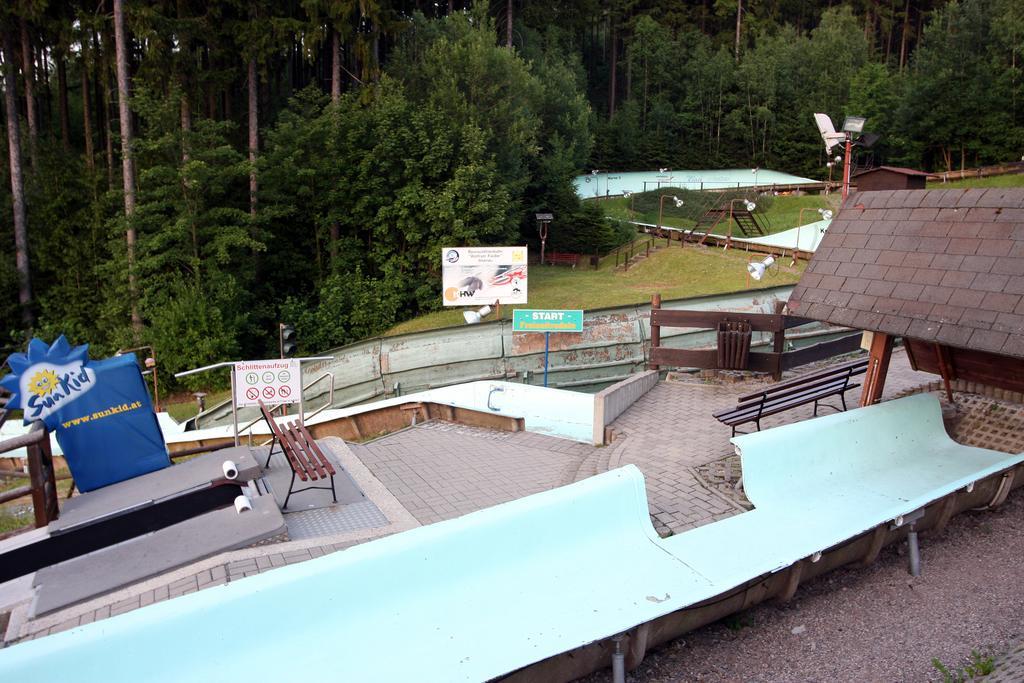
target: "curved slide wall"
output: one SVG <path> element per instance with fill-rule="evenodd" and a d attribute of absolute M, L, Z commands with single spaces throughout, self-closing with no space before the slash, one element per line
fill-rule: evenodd
<path fill-rule="evenodd" d="M 78 682 L 231 680 L 245 667 L 255 667 L 261 680 L 486 681 L 548 659 L 543 680 L 565 680 L 585 673 L 597 661 L 581 655 L 570 665 L 552 657 L 608 638 L 722 600 L 756 580 L 767 584 L 818 560 L 872 529 L 900 529 L 916 510 L 929 509 L 935 524 L 935 501 L 952 499 L 955 507 L 977 505 L 992 487 L 973 484 L 998 481 L 1001 473 L 1019 470 L 1024 457 L 954 444 L 944 432 L 938 401 L 931 395 L 920 395 L 735 438 L 754 510 L 666 539 L 659 539 L 650 524 L 642 475 L 631 465 L 564 487 L 168 601 L 0 651 L 0 679 L 62 682 L 70 670 Z"/>

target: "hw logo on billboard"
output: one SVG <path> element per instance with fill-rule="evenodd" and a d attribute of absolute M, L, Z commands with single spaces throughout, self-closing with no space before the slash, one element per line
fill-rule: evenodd
<path fill-rule="evenodd" d="M 11 405 L 23 409 L 25 424 L 37 420 L 45 420 L 48 416 L 77 399 L 96 386 L 96 376 L 94 370 L 86 366 L 88 346 L 84 345 L 72 348 L 62 334 L 51 346 L 36 337 L 29 344 L 27 354 L 14 353 L 7 360 L 13 372 L 0 380 L 0 385 L 12 392 Z"/>

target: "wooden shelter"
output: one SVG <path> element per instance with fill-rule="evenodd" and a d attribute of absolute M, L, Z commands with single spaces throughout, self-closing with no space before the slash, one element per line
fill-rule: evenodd
<path fill-rule="evenodd" d="M 872 332 L 871 357 L 860 404 L 875 404 L 881 395 L 894 339 L 902 336 L 913 368 L 941 375 L 951 398 L 950 381 L 958 378 L 1016 392 L 1024 391 L 1024 188 L 859 192 L 851 195 L 832 223 L 789 300 L 789 311 L 796 315 Z"/>
<path fill-rule="evenodd" d="M 928 173 L 921 171 L 902 167 L 881 166 L 858 172 L 854 176 L 858 192 L 889 190 L 925 190 Z"/>

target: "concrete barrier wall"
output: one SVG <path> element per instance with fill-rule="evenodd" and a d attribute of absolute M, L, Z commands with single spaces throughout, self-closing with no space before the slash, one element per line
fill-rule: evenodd
<path fill-rule="evenodd" d="M 594 397 L 593 442 L 596 446 L 606 444 L 605 433 L 605 428 L 634 403 L 653 388 L 659 380 L 659 372 L 655 370 L 647 370 L 617 383 L 597 393 Z"/>
<path fill-rule="evenodd" d="M 543 385 L 544 334 L 513 333 L 510 319 L 367 340 L 321 353 L 334 359 L 303 364 L 303 386 L 328 372 L 333 374 L 334 407 L 343 407 L 472 381 L 503 380 L 533 385 Z M 627 378 L 645 368 L 648 358 L 650 334 L 650 307 L 648 303 L 585 311 L 583 333 L 552 333 L 550 339 L 548 387 L 596 391 Z M 776 301 L 787 301 L 793 286 L 786 286 L 664 301 L 662 308 L 675 309 L 772 313 Z M 684 328 L 662 328 L 662 345 L 674 348 L 697 348 L 715 345 L 715 331 Z M 231 423 L 230 402 L 210 408 L 193 423 L 202 428 Z M 328 400 L 328 383 L 322 380 L 304 393 L 307 411 L 322 405 Z M 241 425 L 258 416 L 255 410 L 240 410 Z M 754 344 L 772 341 L 769 333 L 755 333 Z"/>

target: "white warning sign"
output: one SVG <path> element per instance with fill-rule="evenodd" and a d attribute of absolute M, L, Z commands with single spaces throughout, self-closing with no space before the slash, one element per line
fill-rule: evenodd
<path fill-rule="evenodd" d="M 300 361 L 295 359 L 244 361 L 234 363 L 235 404 L 240 407 L 257 405 L 261 400 L 265 405 L 276 404 L 289 404 L 298 403 L 301 392 L 301 380 Z"/>

